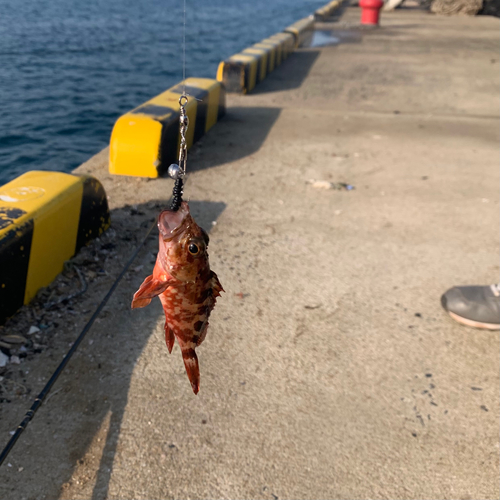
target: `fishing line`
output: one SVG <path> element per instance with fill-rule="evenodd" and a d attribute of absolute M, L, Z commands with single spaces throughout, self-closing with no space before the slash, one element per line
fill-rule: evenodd
<path fill-rule="evenodd" d="M 184 89 L 183 93 L 185 96 L 186 92 L 186 86 L 185 82 L 186 78 L 186 0 L 183 0 L 183 75 Z"/>
<path fill-rule="evenodd" d="M 92 316 L 86 324 L 74 343 L 45 386 L 34 401 L 31 407 L 5 447 L 0 454 L 0 467 L 24 431 L 47 396 L 53 386 L 73 355 L 98 316 L 107 303 L 113 293 L 130 266 L 137 256 L 139 252 L 145 244 L 151 233 L 158 223 L 155 221 L 149 228 L 145 236 L 134 252 L 97 308 Z"/>
<path fill-rule="evenodd" d="M 180 144 L 179 145 L 179 157 L 178 164 L 171 164 L 168 169 L 168 175 L 175 181 L 172 193 L 172 199 L 170 207 L 170 211 L 178 211 L 182 202 L 184 179 L 186 172 L 187 148 L 186 134 L 189 124 L 189 119 L 187 115 L 185 107 L 188 101 L 188 95 L 186 92 L 186 0 L 183 0 L 183 41 L 182 45 L 183 59 L 182 63 L 183 69 L 183 92 L 179 99 L 180 110 L 179 123 Z"/>

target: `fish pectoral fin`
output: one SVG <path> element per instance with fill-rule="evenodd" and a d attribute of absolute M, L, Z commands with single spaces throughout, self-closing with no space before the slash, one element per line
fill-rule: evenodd
<path fill-rule="evenodd" d="M 194 348 L 186 348 L 182 347 L 182 353 L 183 359 L 186 371 L 194 393 L 196 394 L 199 392 L 200 380 L 200 374 L 198 360 L 196 353 Z"/>
<path fill-rule="evenodd" d="M 153 275 L 149 275 L 144 281 L 138 290 L 134 295 L 132 302 L 131 308 L 141 308 L 147 306 L 151 302 L 152 298 L 156 297 L 162 293 L 167 289 L 170 284 L 170 281 L 160 281 L 153 278 Z"/>
<path fill-rule="evenodd" d="M 152 299 L 136 299 L 134 298 L 132 302 L 131 308 L 133 309 L 136 308 L 142 308 L 150 304 Z"/>

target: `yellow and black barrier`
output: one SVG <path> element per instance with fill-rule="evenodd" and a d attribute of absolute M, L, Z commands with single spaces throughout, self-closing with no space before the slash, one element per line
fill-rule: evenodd
<path fill-rule="evenodd" d="M 261 46 L 269 47 L 272 51 L 274 57 L 274 61 L 272 65 L 269 70 L 269 73 L 275 69 L 282 63 L 284 59 L 283 54 L 283 43 L 277 39 L 273 39 L 270 37 L 265 39 L 254 45 L 256 46 L 263 47 Z"/>
<path fill-rule="evenodd" d="M 294 36 L 295 40 L 295 48 L 302 47 L 310 45 L 313 37 L 314 31 L 314 19 L 313 15 L 303 19 L 296 22 L 288 27 L 283 31 L 286 33 L 290 33 Z"/>
<path fill-rule="evenodd" d="M 260 82 L 274 69 L 276 60 L 276 50 L 274 46 L 263 44 L 256 44 L 244 50 L 240 54 L 257 57 L 257 71 L 255 81 L 255 83 Z M 251 67 L 249 73 L 252 74 Z M 237 58 L 232 60 L 237 60 Z M 256 85 L 254 84 L 252 88 Z"/>
<path fill-rule="evenodd" d="M 282 52 L 282 56 L 283 60 L 288 59 L 289 55 L 293 53 L 295 49 L 295 43 L 294 36 L 290 33 L 281 32 L 274 35 L 269 38 L 271 40 L 278 40 L 281 42 Z"/>
<path fill-rule="evenodd" d="M 240 93 L 246 94 L 252 90 L 259 80 L 260 75 L 259 71 L 263 59 L 268 56 L 261 54 L 240 53 L 232 56 L 219 64 L 217 72 L 217 80 L 223 84 L 227 92 Z"/>
<path fill-rule="evenodd" d="M 186 138 L 188 149 L 210 129 L 225 113 L 225 89 L 217 80 L 203 78 L 189 78 L 120 117 L 115 124 L 112 133 L 110 143 L 109 172 L 115 174 L 156 178 L 166 172 L 170 164 L 177 162 L 179 147 L 179 128 L 180 106 L 178 101 L 184 90 L 190 97 L 185 107 L 189 122 Z"/>
<path fill-rule="evenodd" d="M 0 324 L 17 311 L 22 305 L 30 302 L 40 288 L 48 286 L 63 269 L 64 262 L 74 256 L 82 246 L 103 233 L 110 226 L 110 220 L 106 194 L 100 182 L 89 176 L 80 176 L 57 172 L 31 171 L 0 187 Z"/>
<path fill-rule="evenodd" d="M 255 88 L 256 84 L 260 82 L 292 53 L 295 47 L 295 40 L 293 35 L 289 33 L 278 33 L 255 44 L 239 53 L 234 55 L 223 61 L 219 65 L 217 73 L 217 80 L 223 84 L 228 92 L 241 93 L 246 94 Z"/>
<path fill-rule="evenodd" d="M 342 3 L 342 0 L 333 0 L 321 8 L 315 11 L 315 18 L 319 20 L 327 19 L 327 18 L 331 17 L 336 10 L 338 10 Z"/>

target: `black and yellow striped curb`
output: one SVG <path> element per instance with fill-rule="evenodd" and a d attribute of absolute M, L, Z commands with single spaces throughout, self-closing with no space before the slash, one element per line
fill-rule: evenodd
<path fill-rule="evenodd" d="M 217 80 L 223 84 L 228 92 L 241 93 L 246 94 L 255 88 L 256 84 L 260 82 L 289 56 L 295 48 L 295 39 L 292 33 L 278 33 L 257 43 L 230 57 L 226 60 L 220 63 L 217 72 Z"/>
<path fill-rule="evenodd" d="M 72 257 L 83 246 L 104 232 L 110 226 L 110 220 L 106 194 L 100 182 L 89 176 L 80 176 L 56 172 L 32 171 L 24 174 L 0 188 L 0 324 L 17 311 L 22 305 L 30 302 L 40 288 L 47 286 L 63 270 L 64 262 Z"/>
<path fill-rule="evenodd" d="M 297 48 L 306 46 L 310 45 L 313 37 L 314 31 L 314 19 L 313 15 L 308 17 L 300 20 L 291 25 L 284 30 L 285 33 L 290 33 L 294 36 L 295 40 L 295 47 Z"/>
<path fill-rule="evenodd" d="M 281 32 L 269 37 L 269 40 L 279 40 L 281 43 L 281 48 L 283 55 L 283 60 L 287 59 L 295 50 L 295 43 L 293 35 L 289 33 Z"/>
<path fill-rule="evenodd" d="M 331 17 L 336 10 L 338 10 L 342 3 L 342 0 L 333 0 L 321 8 L 315 11 L 315 18 L 319 20 L 325 19 Z"/>
<path fill-rule="evenodd" d="M 260 76 L 259 69 L 262 59 L 266 56 L 256 54 L 240 53 L 232 56 L 219 64 L 217 72 L 217 80 L 223 84 L 227 92 L 240 93 L 246 94 L 255 88 Z"/>
<path fill-rule="evenodd" d="M 185 107 L 189 122 L 186 138 L 188 149 L 214 125 L 225 113 L 225 90 L 217 80 L 201 78 L 189 78 L 120 117 L 115 123 L 112 133 L 110 143 L 109 172 L 115 174 L 155 178 L 165 173 L 171 163 L 177 163 L 179 146 L 179 128 L 180 106 L 178 101 L 184 90 L 190 96 Z"/>

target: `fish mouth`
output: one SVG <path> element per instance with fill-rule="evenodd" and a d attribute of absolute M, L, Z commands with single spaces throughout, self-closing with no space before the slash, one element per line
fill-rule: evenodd
<path fill-rule="evenodd" d="M 180 207 L 177 211 L 165 210 L 160 213 L 158 219 L 158 227 L 164 241 L 168 241 L 177 235 L 181 230 L 186 217 L 190 215 L 189 208 L 187 202 L 182 202 Z"/>

